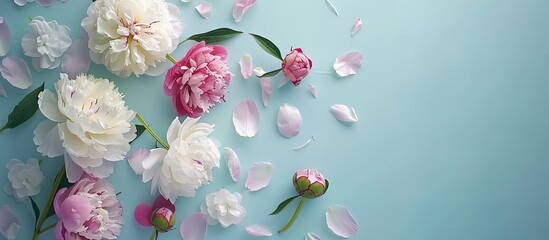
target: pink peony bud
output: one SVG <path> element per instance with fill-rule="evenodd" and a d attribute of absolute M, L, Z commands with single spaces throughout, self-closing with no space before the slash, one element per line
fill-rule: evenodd
<path fill-rule="evenodd" d="M 310 70 L 312 67 L 312 60 L 308 56 L 304 54 L 301 48 L 296 48 L 285 57 L 282 63 L 282 70 L 284 74 L 295 86 L 299 85 L 300 81 L 308 75 Z"/>
<path fill-rule="evenodd" d="M 295 173 L 293 179 L 293 183 L 295 188 L 299 195 L 305 198 L 312 199 L 322 196 L 327 190 L 329 186 L 329 183 L 327 179 L 325 179 L 323 175 L 315 169 L 302 169 Z"/>
<path fill-rule="evenodd" d="M 173 212 L 169 209 L 165 207 L 160 207 L 162 208 L 159 208 L 151 214 L 151 220 L 152 224 L 157 231 L 162 232 L 166 232 L 172 229 L 175 223 L 176 219 L 176 218 Z"/>

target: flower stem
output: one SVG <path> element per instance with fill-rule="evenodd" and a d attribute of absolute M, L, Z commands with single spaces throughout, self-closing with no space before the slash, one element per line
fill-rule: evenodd
<path fill-rule="evenodd" d="M 169 146 L 160 139 L 160 138 L 150 127 L 139 113 L 138 114 L 137 112 L 136 117 L 142 124 L 145 128 L 158 143 L 165 149 L 169 149 Z"/>
<path fill-rule="evenodd" d="M 150 240 L 154 240 L 157 239 L 158 231 L 156 230 L 154 231 L 153 232 L 151 236 L 150 235 Z"/>
<path fill-rule="evenodd" d="M 307 199 L 307 198 L 302 197 L 300 202 L 294 214 L 288 223 L 281 229 L 277 232 L 280 233 L 284 232 L 287 230 L 291 227 L 297 218 L 303 206 Z"/>
<path fill-rule="evenodd" d="M 41 229 L 41 228 L 45 221 L 48 214 L 50 208 L 53 202 L 56 192 L 57 188 L 58 188 L 63 176 L 64 176 L 65 170 L 65 166 L 64 164 L 58 173 L 55 179 L 47 201 L 44 207 L 44 209 L 41 216 L 40 217 L 36 226 L 35 231 L 33 236 L 33 240 L 36 240 L 41 234 L 55 226 L 55 224 L 45 227 L 47 228 Z"/>
<path fill-rule="evenodd" d="M 166 58 L 174 64 L 176 64 L 177 61 L 170 55 L 168 54 L 166 54 Z"/>

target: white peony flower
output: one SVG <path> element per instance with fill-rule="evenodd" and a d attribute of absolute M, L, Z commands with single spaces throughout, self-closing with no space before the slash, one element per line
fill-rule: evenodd
<path fill-rule="evenodd" d="M 170 146 L 169 150 L 161 148 L 152 149 L 147 157 L 143 159 L 142 163 L 143 167 L 143 183 L 152 180 L 151 189 L 151 194 L 158 188 L 159 192 L 167 199 L 174 203 L 178 196 L 193 197 L 197 189 L 203 185 L 209 183 L 213 180 L 212 171 L 213 167 L 219 168 L 220 164 L 220 153 L 214 141 L 208 137 L 214 130 L 214 126 L 204 123 L 197 123 L 200 118 L 186 118 L 184 122 L 180 123 L 178 118 L 175 118 L 168 129 L 167 135 L 168 143 Z"/>
<path fill-rule="evenodd" d="M 54 69 L 60 65 L 62 54 L 68 49 L 72 42 L 70 38 L 70 31 L 68 27 L 58 24 L 56 21 L 46 22 L 42 16 L 36 16 L 29 24 L 29 32 L 21 39 L 21 44 L 25 55 L 31 57 L 33 66 L 37 71 L 41 71 L 43 69 Z"/>
<path fill-rule="evenodd" d="M 207 214 L 208 219 L 208 223 L 212 225 L 220 223 L 224 229 L 233 224 L 240 224 L 246 215 L 246 210 L 241 206 L 241 202 L 242 196 L 238 193 L 232 193 L 223 187 L 220 191 L 213 193 L 207 195 L 205 201 L 201 205 L 201 211 Z"/>
<path fill-rule="evenodd" d="M 87 32 L 89 36 L 88 46 L 90 50 L 90 56 L 95 63 L 105 65 L 108 70 L 117 75 L 126 77 L 133 73 L 137 76 L 144 74 L 151 75 L 159 75 L 164 72 L 166 65 L 165 55 L 170 53 L 177 47 L 178 39 L 182 33 L 182 24 L 178 18 L 180 13 L 178 7 L 173 4 L 169 4 L 162 0 L 97 0 L 90 5 L 87 11 L 87 17 L 82 20 L 81 25 Z"/>
<path fill-rule="evenodd" d="M 62 73 L 59 81 L 54 85 L 58 96 L 46 89 L 39 94 L 39 107 L 41 111 L 48 119 L 39 124 L 34 131 L 34 141 L 39 151 L 45 156 L 52 157 L 64 155 L 67 175 L 70 182 L 74 182 L 78 180 L 84 171 L 98 178 L 105 178 L 113 172 L 112 162 L 122 160 L 130 149 L 129 142 L 136 137 L 136 127 L 131 122 L 136 114 L 127 108 L 122 95 L 114 85 L 106 79 L 96 78 L 92 75 L 80 75 L 74 80 L 70 80 L 67 75 Z"/>
<path fill-rule="evenodd" d="M 40 169 L 39 163 L 37 159 L 32 158 L 27 160 L 27 164 L 19 160 L 15 159 L 10 160 L 6 165 L 8 172 L 7 176 L 9 181 L 4 186 L 4 190 L 7 194 L 12 195 L 19 201 L 23 201 L 28 199 L 28 197 L 37 195 L 40 192 L 42 184 L 44 183 L 45 179 L 44 175 Z"/>

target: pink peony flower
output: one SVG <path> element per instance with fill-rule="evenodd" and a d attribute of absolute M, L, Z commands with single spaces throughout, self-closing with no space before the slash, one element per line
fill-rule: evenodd
<path fill-rule="evenodd" d="M 57 193 L 54 200 L 54 209 L 56 214 L 60 219 L 56 227 L 56 240 L 77 240 L 100 239 L 116 239 L 120 233 L 123 223 L 123 209 L 116 196 L 113 186 L 105 180 L 95 178 L 85 174 L 70 189 L 64 188 L 60 189 Z"/>
<path fill-rule="evenodd" d="M 301 48 L 296 48 L 289 53 L 284 59 L 282 63 L 282 70 L 284 74 L 295 86 L 299 85 L 300 81 L 308 75 L 312 66 L 312 60 L 308 56 L 304 54 Z"/>
<path fill-rule="evenodd" d="M 176 208 L 171 202 L 160 195 L 155 200 L 152 206 L 145 203 L 142 203 L 137 206 L 134 212 L 134 216 L 137 222 L 142 225 L 147 227 L 152 226 L 157 230 L 161 232 L 166 232 L 172 229 L 175 223 L 175 214 Z"/>
<path fill-rule="evenodd" d="M 195 118 L 202 116 L 210 108 L 222 100 L 224 101 L 224 96 L 227 92 L 232 74 L 229 70 L 228 64 L 226 59 L 228 54 L 227 50 L 221 45 L 207 45 L 202 41 L 193 46 L 187 53 L 185 57 L 179 61 L 171 68 L 167 72 L 165 77 L 164 88 L 165 94 L 171 97 L 178 116 L 186 115 Z"/>

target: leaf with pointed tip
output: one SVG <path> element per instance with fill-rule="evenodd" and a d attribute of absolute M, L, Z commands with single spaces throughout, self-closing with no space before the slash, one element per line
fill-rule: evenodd
<path fill-rule="evenodd" d="M 178 44 L 178 46 L 189 40 L 198 41 L 196 42 L 205 41 L 206 44 L 210 44 L 220 42 L 234 37 L 242 33 L 242 32 L 238 31 L 228 28 L 219 28 L 214 30 L 203 33 L 193 35 Z"/>
<path fill-rule="evenodd" d="M 276 69 L 278 70 L 274 70 L 270 72 L 268 72 L 258 77 L 261 78 L 268 77 L 272 77 L 279 73 L 282 69 Z"/>
<path fill-rule="evenodd" d="M 298 197 L 300 196 L 298 195 L 291 197 L 280 203 L 276 209 L 270 214 L 268 215 L 275 215 L 279 213 L 285 209 L 292 201 Z"/>
<path fill-rule="evenodd" d="M 250 33 L 250 34 L 261 48 L 271 55 L 282 61 L 283 61 L 283 59 L 280 51 L 278 47 L 272 42 L 268 39 L 264 37 L 254 34 Z"/>
<path fill-rule="evenodd" d="M 37 222 L 39 218 L 40 214 L 40 210 L 38 206 L 34 200 L 33 201 L 32 197 L 29 197 L 31 201 L 32 207 L 34 212 L 35 218 L 35 225 L 34 225 L 36 229 Z"/>
<path fill-rule="evenodd" d="M 141 134 L 146 130 L 144 126 L 142 125 L 135 124 L 136 128 L 136 135 L 135 139 L 128 143 L 131 144 L 140 137 Z"/>
<path fill-rule="evenodd" d="M 13 111 L 9 114 L 8 118 L 8 122 L 1 128 L 0 127 L 0 132 L 6 129 L 12 129 L 16 127 L 30 119 L 38 109 L 38 96 L 40 92 L 44 90 L 44 82 L 42 85 L 34 90 L 28 94 L 14 107 Z"/>

